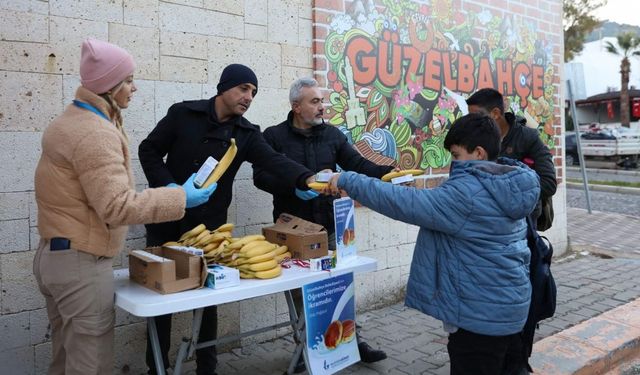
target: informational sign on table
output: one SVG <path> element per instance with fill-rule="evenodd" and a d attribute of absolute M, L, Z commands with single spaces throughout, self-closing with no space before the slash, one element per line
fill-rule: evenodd
<path fill-rule="evenodd" d="M 313 375 L 332 374 L 351 365 L 360 361 L 356 337 L 354 284 L 352 272 L 303 286 L 306 337 L 307 365 Z"/>
<path fill-rule="evenodd" d="M 355 256 L 357 252 L 355 238 L 355 225 L 354 218 L 355 208 L 354 201 L 348 197 L 344 197 L 333 201 L 334 211 L 335 232 L 336 240 L 336 259 L 338 264 L 342 261 L 348 258 Z"/>

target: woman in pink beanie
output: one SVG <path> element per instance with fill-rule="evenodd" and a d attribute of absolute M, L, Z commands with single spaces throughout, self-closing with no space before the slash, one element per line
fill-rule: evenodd
<path fill-rule="evenodd" d="M 180 220 L 187 209 L 205 203 L 216 188 L 215 184 L 207 189 L 197 189 L 192 182 L 195 174 L 184 184 L 136 191 L 130 164 L 129 145 L 124 131 L 120 109 L 127 108 L 136 89 L 133 79 L 135 64 L 132 56 L 120 47 L 99 40 L 87 39 L 82 46 L 80 70 L 81 86 L 77 89 L 75 101 L 43 131 L 42 154 L 35 173 L 35 190 L 38 209 L 38 228 L 41 239 L 34 260 L 33 269 L 39 288 L 45 299 L 52 335 L 52 358 L 48 374 L 109 374 L 113 373 L 114 303 L 113 257 L 118 256 L 123 247 L 129 225 Z"/>

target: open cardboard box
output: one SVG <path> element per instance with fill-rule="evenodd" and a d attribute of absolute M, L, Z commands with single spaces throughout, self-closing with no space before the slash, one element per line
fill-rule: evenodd
<path fill-rule="evenodd" d="M 203 286 L 207 276 L 207 268 L 205 258 L 166 247 L 151 247 L 144 250 L 154 255 L 164 258 L 164 260 L 152 256 L 148 256 L 143 253 L 131 252 L 129 256 L 129 275 L 130 279 L 146 287 L 163 294 L 173 293 L 196 288 L 199 288 Z"/>
<path fill-rule="evenodd" d="M 287 213 L 282 213 L 273 226 L 263 228 L 262 231 L 267 241 L 281 245 L 286 245 L 294 258 L 303 259 L 317 258 L 328 255 L 328 237 L 326 229 L 321 225 L 313 223 Z"/>

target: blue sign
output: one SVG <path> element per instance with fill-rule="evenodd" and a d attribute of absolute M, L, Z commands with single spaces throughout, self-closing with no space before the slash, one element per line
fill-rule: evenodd
<path fill-rule="evenodd" d="M 353 273 L 342 275 L 303 286 L 305 321 L 306 325 L 307 365 L 312 375 L 332 374 L 360 360 L 356 337 L 355 312 L 355 299 Z"/>
<path fill-rule="evenodd" d="M 334 211 L 335 232 L 336 240 L 336 254 L 337 264 L 346 259 L 356 255 L 355 228 L 354 216 L 355 210 L 354 201 L 348 197 L 344 197 L 333 201 Z"/>

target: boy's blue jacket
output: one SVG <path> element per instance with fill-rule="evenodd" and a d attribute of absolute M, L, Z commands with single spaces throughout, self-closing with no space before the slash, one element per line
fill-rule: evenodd
<path fill-rule="evenodd" d="M 394 219 L 420 226 L 407 285 L 406 305 L 445 322 L 475 333 L 496 336 L 513 334 L 521 331 L 527 318 L 531 292 L 529 277 L 530 252 L 527 246 L 525 217 L 533 210 L 539 197 L 540 187 L 536 173 L 521 163 L 510 159 L 499 159 L 498 163 L 486 161 L 452 161 L 449 179 L 439 187 L 431 190 L 397 186 L 351 172 L 345 172 L 339 177 L 338 186 L 363 205 Z"/>

